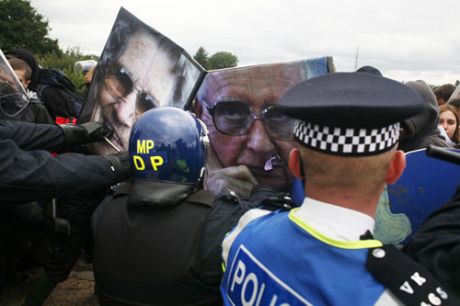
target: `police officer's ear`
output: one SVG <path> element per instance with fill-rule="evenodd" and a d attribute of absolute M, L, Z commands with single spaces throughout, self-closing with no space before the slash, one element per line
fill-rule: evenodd
<path fill-rule="evenodd" d="M 289 168 L 290 170 L 294 175 L 295 176 L 300 179 L 304 179 L 303 163 L 302 163 L 300 151 L 298 148 L 294 148 L 290 151 L 289 158 Z"/>
<path fill-rule="evenodd" d="M 406 165 L 406 161 L 405 154 L 404 152 L 400 150 L 396 150 L 393 154 L 390 164 L 388 168 L 385 182 L 388 184 L 392 184 L 396 182 L 401 176 L 404 170 Z"/>

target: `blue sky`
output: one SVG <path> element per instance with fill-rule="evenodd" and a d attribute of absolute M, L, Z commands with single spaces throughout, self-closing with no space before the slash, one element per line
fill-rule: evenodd
<path fill-rule="evenodd" d="M 238 56 L 241 66 L 255 64 L 280 62 L 328 55 L 333 56 L 338 71 L 350 71 L 354 69 L 357 50 L 359 47 L 358 66 L 373 65 L 382 71 L 384 75 L 402 81 L 422 79 L 432 84 L 452 83 L 460 77 L 460 36 L 457 31 L 460 27 L 460 1 L 450 0 L 431 1 L 425 0 L 349 0 L 345 1 L 281 0 L 154 0 L 148 1 L 94 0 L 31 0 L 32 5 L 42 14 L 48 18 L 51 28 L 51 37 L 59 39 L 61 47 L 79 47 L 84 53 L 100 54 L 120 6 L 123 6 L 145 22 L 175 41 L 193 55 L 200 45 L 212 53 L 218 51 L 229 51 Z"/>

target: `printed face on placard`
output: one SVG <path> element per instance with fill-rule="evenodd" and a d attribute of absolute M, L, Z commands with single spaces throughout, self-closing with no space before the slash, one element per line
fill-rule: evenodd
<path fill-rule="evenodd" d="M 113 133 L 109 139 L 110 143 L 98 143 L 92 147 L 95 152 L 102 155 L 115 152 L 114 145 L 121 151 L 127 150 L 130 132 L 133 125 L 142 113 L 149 109 L 166 106 L 183 107 L 189 99 L 202 72 L 195 63 L 190 60 L 183 50 L 173 42 L 158 32 L 144 24 L 126 11 L 121 10 L 99 62 L 95 73 L 87 104 L 82 112 L 82 121 L 102 121 L 113 129 Z"/>
<path fill-rule="evenodd" d="M 210 72 L 206 77 L 197 95 L 198 102 L 202 107 L 201 118 L 206 124 L 209 130 L 211 143 L 223 168 L 240 165 L 244 165 L 248 167 L 260 185 L 283 189 L 290 185 L 292 178 L 287 166 L 289 151 L 296 146 L 293 136 L 293 131 L 296 121 L 278 112 L 274 107 L 278 102 L 280 98 L 288 89 L 307 78 L 307 61 L 300 61 L 291 63 L 266 65 L 216 71 Z"/>

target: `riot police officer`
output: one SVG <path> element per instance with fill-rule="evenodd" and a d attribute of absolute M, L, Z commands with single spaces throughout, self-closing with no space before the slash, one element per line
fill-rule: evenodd
<path fill-rule="evenodd" d="M 130 160 L 132 169 L 132 179 L 121 184 L 114 193 L 106 198 L 93 215 L 93 226 L 95 242 L 95 261 L 94 270 L 96 282 L 96 291 L 101 305 L 217 305 L 222 303 L 218 289 L 222 276 L 221 257 L 221 243 L 224 237 L 245 212 L 256 205 L 264 205 L 267 197 L 277 203 L 271 207 L 284 207 L 286 199 L 267 188 L 256 188 L 250 202 L 241 200 L 233 192 L 226 192 L 216 197 L 211 193 L 202 189 L 207 141 L 206 127 L 190 113 L 174 108 L 159 108 L 147 112 L 141 116 L 132 130 L 129 143 Z"/>
<path fill-rule="evenodd" d="M 94 269 L 97 293 L 101 305 L 215 305 L 219 300 L 218 286 L 220 279 L 218 256 L 211 256 L 213 262 L 209 261 L 209 256 L 199 250 L 211 251 L 204 246 L 204 226 L 213 205 L 214 195 L 207 191 L 201 189 L 207 138 L 204 126 L 191 114 L 176 108 L 165 107 L 151 110 L 142 115 L 133 127 L 129 142 L 130 161 L 132 170 L 132 179 L 119 185 L 113 194 L 107 197 L 95 212 L 94 219 L 95 259 Z M 223 229 L 222 237 L 228 229 Z M 219 241 L 213 244 L 218 247 Z"/>

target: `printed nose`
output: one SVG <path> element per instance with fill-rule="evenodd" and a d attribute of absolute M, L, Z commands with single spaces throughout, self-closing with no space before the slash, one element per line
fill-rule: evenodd
<path fill-rule="evenodd" d="M 249 132 L 249 137 L 247 145 L 249 148 L 255 152 L 265 153 L 274 151 L 275 147 L 270 138 L 264 125 L 260 120 L 256 120 L 253 125 Z"/>

